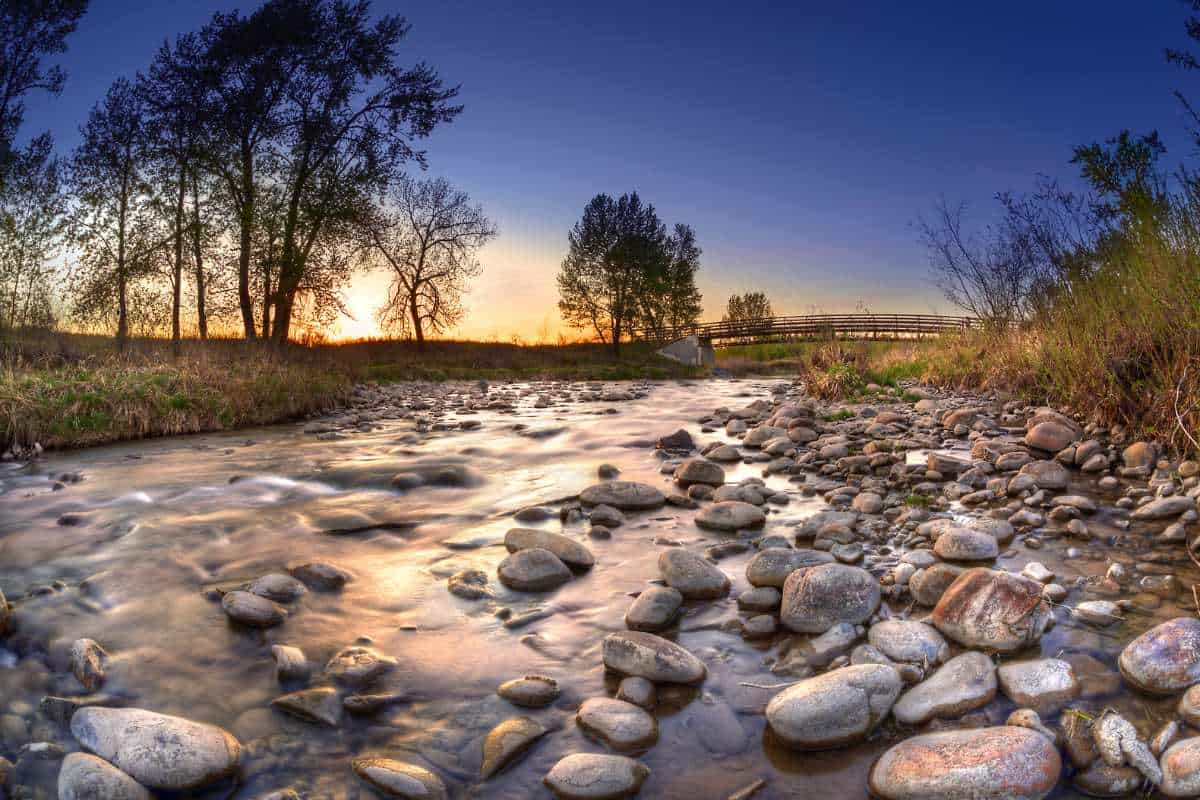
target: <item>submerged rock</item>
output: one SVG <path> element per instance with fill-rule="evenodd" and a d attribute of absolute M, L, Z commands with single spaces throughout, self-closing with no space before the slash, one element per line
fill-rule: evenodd
<path fill-rule="evenodd" d="M 560 800 L 613 800 L 634 796 L 650 773 L 650 769 L 637 760 L 624 756 L 588 753 L 577 753 L 566 756 L 557 762 L 543 780 Z"/>
<path fill-rule="evenodd" d="M 610 481 L 591 486 L 583 490 L 579 497 L 581 502 L 588 506 L 607 505 L 623 511 L 636 510 L 647 510 L 660 507 L 666 503 L 666 497 L 656 488 L 645 484 L 627 481 Z"/>
<path fill-rule="evenodd" d="M 633 753 L 646 749 L 658 740 L 658 726 L 654 717 L 638 706 L 622 700 L 604 697 L 585 700 L 577 713 L 576 720 L 579 727 L 591 734 L 616 751 L 624 753 Z"/>
<path fill-rule="evenodd" d="M 705 529 L 728 532 L 759 527 L 765 523 L 765 514 L 759 507 L 742 501 L 729 500 L 715 503 L 704 508 L 695 518 L 696 525 Z"/>
<path fill-rule="evenodd" d="M 573 575 L 570 570 L 554 553 L 539 547 L 514 552 L 502 561 L 498 568 L 498 574 L 502 583 L 513 590 L 535 592 L 551 590 L 569 581 Z"/>
<path fill-rule="evenodd" d="M 531 748 L 536 741 L 549 731 L 540 723 L 527 717 L 517 717 L 506 720 L 491 730 L 486 737 L 483 744 L 483 756 L 479 774 L 480 780 L 486 780 L 520 757 Z"/>
<path fill-rule="evenodd" d="M 331 687 L 321 687 L 297 691 L 272 700 L 271 706 L 290 715 L 309 722 L 315 722 L 331 727 L 337 727 L 340 723 L 343 709 L 343 705 L 337 691 Z"/>
<path fill-rule="evenodd" d="M 1136 687 L 1149 693 L 1163 695 L 1172 694 L 1200 682 L 1200 618 L 1181 617 L 1160 624 L 1142 634 L 1127 645 L 1118 657 L 1118 665 L 1124 678 Z"/>
<path fill-rule="evenodd" d="M 803 750 L 819 750 L 843 746 L 863 739 L 885 718 L 903 687 L 899 674 L 892 667 L 876 664 L 864 664 L 836 669 L 819 676 L 807 679 L 785 689 L 770 700 L 765 712 L 768 724 L 775 735 L 791 746 Z"/>
<path fill-rule="evenodd" d="M 92 755 L 77 752 L 68 754 L 63 760 L 58 777 L 58 800 L 152 800 L 153 796 L 149 791 L 130 776 L 103 760 Z"/>
<path fill-rule="evenodd" d="M 447 800 L 448 794 L 444 784 L 438 776 L 426 769 L 417 765 L 381 756 L 361 756 L 354 759 L 352 763 L 353 770 L 363 781 L 385 796 L 410 800 Z"/>
<path fill-rule="evenodd" d="M 336 682 L 355 687 L 366 686 L 392 670 L 397 664 L 395 659 L 380 653 L 374 649 L 362 646 L 348 646 L 337 652 L 326 665 L 326 673 Z"/>
<path fill-rule="evenodd" d="M 659 557 L 658 564 L 660 572 L 668 586 L 676 590 L 686 599 L 715 599 L 726 596 L 730 587 L 729 578 L 717 567 L 693 552 L 678 548 L 663 550 Z"/>
<path fill-rule="evenodd" d="M 202 787 L 232 775 L 239 767 L 242 746 L 233 735 L 217 726 L 140 709 L 88 707 L 75 712 L 71 720 L 71 732 L 83 748 L 112 763 L 144 786 L 156 789 L 182 791 Z"/>
<path fill-rule="evenodd" d="M 514 705 L 530 708 L 539 708 L 544 707 L 552 703 L 558 698 L 560 691 L 557 681 L 548 677 L 537 675 L 527 675 L 522 678 L 511 680 L 501 684 L 497 691 L 500 696 Z"/>
<path fill-rule="evenodd" d="M 259 628 L 269 628 L 283 623 L 288 613 L 268 599 L 245 591 L 227 592 L 222 599 L 222 608 L 230 619 L 245 626 Z"/>
<path fill-rule="evenodd" d="M 706 667 L 697 657 L 679 645 L 655 635 L 637 631 L 610 633 L 603 641 L 602 649 L 605 666 L 619 673 L 641 677 L 656 682 L 689 684 L 701 682 L 706 677 Z"/>

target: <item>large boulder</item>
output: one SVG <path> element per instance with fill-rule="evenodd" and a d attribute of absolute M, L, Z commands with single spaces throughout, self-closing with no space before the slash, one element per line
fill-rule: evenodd
<path fill-rule="evenodd" d="M 960 575 L 941 597 L 932 614 L 934 625 L 946 636 L 965 647 L 1014 652 L 1036 643 L 1048 625 L 1051 615 L 1049 606 L 1042 597 L 1042 585 L 1023 577 L 984 568 L 973 568 Z"/>
<path fill-rule="evenodd" d="M 1140 441 L 1127 446 L 1122 452 L 1122 459 L 1126 468 L 1148 470 L 1153 469 L 1157 461 L 1158 455 L 1158 447 L 1154 442 Z"/>
<path fill-rule="evenodd" d="M 665 583 L 670 587 L 677 590 L 685 599 L 716 599 L 724 596 L 729 592 L 730 584 L 729 578 L 719 568 L 695 553 L 679 548 L 664 550 L 658 560 L 658 566 Z"/>
<path fill-rule="evenodd" d="M 1027 727 L 1001 726 L 926 734 L 902 741 L 884 753 L 871 769 L 868 779 L 871 793 L 882 800 L 1040 800 L 1053 790 L 1060 776 L 1062 765 L 1058 750 L 1048 738 Z"/>
<path fill-rule="evenodd" d="M 589 506 L 606 505 L 622 510 L 646 510 L 661 507 L 666 501 L 664 494 L 656 488 L 645 484 L 627 481 L 608 481 L 588 487 L 580 493 L 579 498 L 582 503 Z"/>
<path fill-rule="evenodd" d="M 838 623 L 859 624 L 870 618 L 880 606 L 881 592 L 878 580 L 864 569 L 838 563 L 831 563 L 793 572 L 784 583 L 781 613 L 781 622 L 793 631 L 801 633 L 823 633 Z"/>
<path fill-rule="evenodd" d="M 674 479 L 679 485 L 686 487 L 696 484 L 704 484 L 714 486 L 722 486 L 725 482 L 725 474 L 723 469 L 717 464 L 703 457 L 692 457 L 683 461 L 674 471 Z"/>
<path fill-rule="evenodd" d="M 224 779 L 237 771 L 241 756 L 241 745 L 233 735 L 219 727 L 182 718 L 134 708 L 84 707 L 71 717 L 71 732 L 82 747 L 108 761 L 145 787 L 174 791 L 196 789 Z"/>
<path fill-rule="evenodd" d="M 706 529 L 729 532 L 745 529 L 761 527 L 765 522 L 765 513 L 756 506 L 745 502 L 733 500 L 714 503 L 704 508 L 695 518 L 697 526 Z"/>
<path fill-rule="evenodd" d="M 953 718 L 985 705 L 994 699 L 997 689 L 995 666 L 987 655 L 974 651 L 969 651 L 951 659 L 929 677 L 906 692 L 895 705 L 893 712 L 896 719 L 906 724 L 918 725 L 935 718 Z"/>
<path fill-rule="evenodd" d="M 1128 682 L 1146 692 L 1159 695 L 1173 694 L 1200 682 L 1200 618 L 1180 617 L 1160 624 L 1143 633 L 1124 648 L 1117 660 L 1121 673 Z"/>
<path fill-rule="evenodd" d="M 751 560 L 746 568 L 746 578 L 752 586 L 782 588 L 788 578 L 793 572 L 822 564 L 832 563 L 835 559 L 829 552 L 809 549 L 795 549 L 787 547 L 773 547 L 760 550 Z"/>
<path fill-rule="evenodd" d="M 603 641 L 602 647 L 603 661 L 606 667 L 620 673 L 645 678 L 654 682 L 692 684 L 701 682 L 706 677 L 706 667 L 697 657 L 676 643 L 650 633 L 637 631 L 610 633 Z"/>
<path fill-rule="evenodd" d="M 836 669 L 816 677 L 807 679 L 788 687 L 771 699 L 766 708 L 767 723 L 775 735 L 792 747 L 804 750 L 820 750 L 843 746 L 863 739 L 886 717 L 902 688 L 903 684 L 896 670 L 888 666 L 877 664 L 864 664 Z"/>

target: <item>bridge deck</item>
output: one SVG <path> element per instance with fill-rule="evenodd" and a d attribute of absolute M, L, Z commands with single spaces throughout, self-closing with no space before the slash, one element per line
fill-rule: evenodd
<path fill-rule="evenodd" d="M 695 334 L 704 343 L 753 343 L 774 341 L 834 338 L 864 338 L 895 339 L 928 336 L 965 330 L 978 325 L 978 320 L 972 317 L 937 315 L 903 314 L 844 314 L 840 315 L 818 315 L 784 316 L 749 322 L 719 321 L 675 328 L 663 332 L 661 336 L 646 336 L 661 342 L 672 342 Z"/>

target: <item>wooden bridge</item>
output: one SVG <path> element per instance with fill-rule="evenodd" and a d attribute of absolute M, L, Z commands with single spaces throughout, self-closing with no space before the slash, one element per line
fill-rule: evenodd
<path fill-rule="evenodd" d="M 664 344 L 695 335 L 701 346 L 711 347 L 717 344 L 732 344 L 844 338 L 890 340 L 925 337 L 966 330 L 978 326 L 978 319 L 964 316 L 854 313 L 856 314 L 784 316 L 744 322 L 721 321 L 669 328 L 654 336 L 650 331 L 643 331 L 643 338 Z"/>

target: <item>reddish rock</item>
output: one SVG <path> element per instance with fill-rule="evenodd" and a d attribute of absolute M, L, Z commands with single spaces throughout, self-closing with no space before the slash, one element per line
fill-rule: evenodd
<path fill-rule="evenodd" d="M 1036 643 L 1046 628 L 1051 614 L 1049 606 L 1042 597 L 1042 587 L 1039 583 L 1016 575 L 984 568 L 966 570 L 945 592 L 933 610 L 934 625 L 946 636 L 966 647 L 991 649 L 1002 652 L 1014 652 Z"/>

